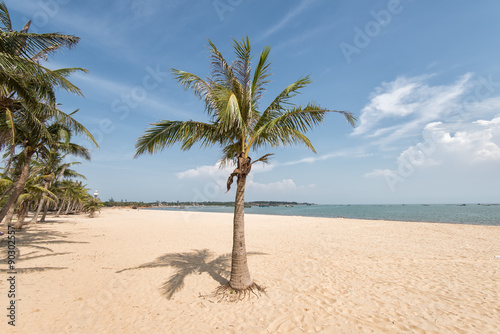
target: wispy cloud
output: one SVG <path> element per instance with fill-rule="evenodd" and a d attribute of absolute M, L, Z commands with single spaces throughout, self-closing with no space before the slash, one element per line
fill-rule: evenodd
<path fill-rule="evenodd" d="M 372 95 L 370 101 L 362 110 L 358 127 L 353 131 L 352 135 L 370 138 L 377 144 L 386 145 L 395 142 L 404 137 L 418 135 L 426 124 L 433 121 L 437 121 L 455 112 L 460 108 L 462 100 L 473 86 L 471 82 L 472 74 L 467 73 L 451 85 L 437 85 L 431 86 L 426 83 L 433 75 L 427 75 L 409 78 L 401 77 L 391 82 L 381 84 Z"/>
<path fill-rule="evenodd" d="M 291 179 L 285 179 L 277 182 L 267 183 L 267 184 L 255 182 L 253 180 L 249 180 L 248 185 L 249 189 L 250 188 L 256 189 L 263 192 L 273 192 L 282 193 L 287 191 L 291 191 L 309 188 L 314 188 L 316 185 L 312 184 L 305 186 L 299 186 Z"/>
<path fill-rule="evenodd" d="M 112 101 L 107 108 L 112 109 L 114 105 L 126 106 L 127 109 L 131 110 L 136 109 L 147 112 L 157 117 L 159 116 L 174 115 L 183 119 L 194 117 L 186 110 L 182 110 L 173 105 L 173 103 L 157 97 L 153 90 L 146 90 L 140 85 L 136 85 L 126 84 L 97 75 L 76 73 L 73 77 L 75 83 L 82 88 L 85 92 L 92 91 L 92 97 L 101 96 L 105 101 L 112 97 Z M 123 102 L 124 96 L 128 96 L 127 101 L 131 100 L 132 93 L 139 89 L 146 95 L 140 98 L 127 103 Z M 83 83 L 85 87 L 80 84 Z"/>
<path fill-rule="evenodd" d="M 353 149 L 349 151 L 341 151 L 333 152 L 317 156 L 313 156 L 287 162 L 280 164 L 286 166 L 308 163 L 310 164 L 318 161 L 322 161 L 335 158 L 344 157 L 360 158 L 367 157 L 372 155 L 371 153 L 367 153 L 361 149 Z"/>
<path fill-rule="evenodd" d="M 232 169 L 231 167 L 221 168 L 217 165 L 207 165 L 201 166 L 181 172 L 175 174 L 179 179 L 200 178 L 208 177 L 213 178 L 219 178 L 223 176 L 227 177 L 231 173 Z"/>
<path fill-rule="evenodd" d="M 276 33 L 286 27 L 288 23 L 307 9 L 315 0 L 302 0 L 299 5 L 288 12 L 281 20 L 266 31 L 257 39 L 262 40 Z"/>
<path fill-rule="evenodd" d="M 273 169 L 274 167 L 270 165 L 265 165 L 260 164 L 252 166 L 252 171 L 247 180 L 247 187 L 253 189 L 257 189 L 261 191 L 280 193 L 300 189 L 312 188 L 315 185 L 297 185 L 293 179 L 284 179 L 280 181 L 266 183 L 256 182 L 254 179 L 255 175 L 260 173 L 267 172 Z M 177 173 L 176 176 L 180 179 L 203 179 L 215 183 L 219 189 L 226 189 L 226 182 L 228 177 L 233 170 L 233 167 L 219 168 L 218 165 L 207 165 L 202 166 Z"/>

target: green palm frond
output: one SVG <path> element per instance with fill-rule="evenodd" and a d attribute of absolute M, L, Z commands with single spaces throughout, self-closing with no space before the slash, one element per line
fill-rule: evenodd
<path fill-rule="evenodd" d="M 283 145 L 288 145 L 300 143 L 304 144 L 314 152 L 316 152 L 310 141 L 304 134 L 306 132 L 323 123 L 326 114 L 330 112 L 335 112 L 344 115 L 349 124 L 353 125 L 356 120 L 355 116 L 351 113 L 343 111 L 331 110 L 324 109 L 317 105 L 311 103 L 304 107 L 296 107 L 282 113 L 278 116 L 275 114 L 269 121 L 260 123 L 253 134 L 252 140 L 257 148 L 269 143 L 272 147 Z"/>
<path fill-rule="evenodd" d="M 5 176 L 0 176 L 0 189 L 1 189 L 12 186 L 14 182 L 13 180 Z"/>
<path fill-rule="evenodd" d="M 29 30 L 31 25 L 31 21 L 32 20 L 28 21 L 25 25 L 20 31 L 22 33 L 28 33 Z"/>
<path fill-rule="evenodd" d="M 196 75 L 181 70 L 171 70 L 175 78 L 185 89 L 189 89 L 204 102 L 210 117 L 210 124 L 191 121 L 163 121 L 152 124 L 136 142 L 136 157 L 146 152 L 152 154 L 178 143 L 184 151 L 198 142 L 203 147 L 218 145 L 222 151 L 221 166 L 234 161 L 235 157 L 248 157 L 249 152 L 265 146 L 275 147 L 302 144 L 315 152 L 313 145 L 305 133 L 322 123 L 328 113 L 336 112 L 342 114 L 350 125 L 355 126 L 356 117 L 351 112 L 325 109 L 313 103 L 302 106 L 295 105 L 292 100 L 305 87 L 311 83 L 309 76 L 301 78 L 285 88 L 276 96 L 264 111 L 259 111 L 259 104 L 271 75 L 269 57 L 271 47 L 265 47 L 262 51 L 256 67 L 252 74 L 251 61 L 252 57 L 250 43 L 248 37 L 239 41 L 232 40 L 236 58 L 230 65 L 213 43 L 209 40 L 211 76 L 205 80 Z M 265 155 L 254 162 L 267 162 L 270 155 Z"/>
<path fill-rule="evenodd" d="M 95 147 L 99 148 L 99 146 L 92 134 L 88 131 L 86 127 L 73 118 L 72 115 L 79 110 L 77 110 L 70 114 L 67 114 L 56 108 L 49 110 L 53 112 L 53 117 L 56 117 L 56 122 L 61 124 L 74 134 L 79 134 L 85 137 L 95 145 Z"/>
<path fill-rule="evenodd" d="M 268 127 L 272 128 L 276 126 L 280 127 L 281 126 L 293 128 L 300 130 L 298 131 L 306 132 L 316 126 L 320 125 L 324 120 L 327 110 L 313 104 L 309 104 L 304 107 L 299 107 L 293 108 L 279 116 L 268 122 Z"/>
<path fill-rule="evenodd" d="M 150 128 L 146 130 L 145 134 L 138 139 L 136 145 L 136 153 L 135 157 L 147 152 L 151 154 L 162 150 L 175 144 L 181 144 L 181 149 L 186 150 L 190 149 L 195 143 L 200 142 L 202 146 L 207 147 L 217 143 L 223 143 L 229 140 L 224 134 L 220 134 L 219 130 L 215 125 L 211 124 L 193 121 L 163 121 L 158 123 L 153 123 Z"/>
<path fill-rule="evenodd" d="M 211 63 L 212 76 L 212 80 L 216 82 L 217 84 L 221 84 L 227 87 L 231 87 L 234 76 L 233 70 L 231 66 L 227 62 L 224 58 L 221 53 L 212 42 L 208 40 L 209 44 L 209 48 Z"/>
<path fill-rule="evenodd" d="M 9 12 L 4 1 L 0 1 L 0 22 L 1 22 L 3 26 L 1 28 L 0 26 L 0 30 L 4 32 L 7 31 L 12 31 L 12 26 Z"/>
<path fill-rule="evenodd" d="M 71 48 L 79 42 L 79 38 L 74 36 L 55 33 L 38 34 L 32 33 L 9 31 L 8 32 L 0 31 L 0 51 L 17 55 L 26 59 L 31 59 L 36 55 L 40 55 L 40 52 L 44 50 L 51 53 L 62 48 Z"/>
<path fill-rule="evenodd" d="M 252 165 L 258 162 L 263 162 L 261 163 L 269 164 L 270 157 L 275 154 L 269 153 L 271 154 L 266 154 L 263 156 L 259 158 L 251 163 Z"/>
<path fill-rule="evenodd" d="M 269 73 L 271 64 L 267 61 L 271 48 L 268 46 L 262 50 L 260 57 L 259 62 L 255 70 L 254 75 L 252 82 L 252 93 L 254 108 L 258 108 L 258 101 L 262 98 L 265 91 L 265 85 L 271 81 L 267 79 L 273 74 Z"/>
<path fill-rule="evenodd" d="M 290 100 L 298 94 L 299 94 L 301 89 L 311 83 L 311 79 L 307 76 L 300 79 L 285 88 L 271 103 L 262 114 L 257 123 L 255 127 L 256 129 L 260 129 L 263 125 L 267 123 L 271 120 L 281 115 L 283 110 L 293 105 Z"/>
<path fill-rule="evenodd" d="M 73 156 L 85 159 L 85 160 L 90 161 L 91 157 L 90 150 L 80 145 L 73 143 L 59 143 L 56 147 L 62 152 L 67 153 Z"/>
<path fill-rule="evenodd" d="M 54 70 L 50 70 L 44 67 L 40 66 L 40 67 L 45 72 L 34 78 L 40 82 L 47 83 L 48 86 L 52 88 L 59 88 L 78 95 L 83 96 L 81 90 L 67 79 L 72 73 L 79 72 L 88 73 L 87 69 L 79 68 L 66 68 Z"/>
<path fill-rule="evenodd" d="M 206 109 L 210 116 L 212 116 L 212 112 L 215 108 L 212 102 L 214 100 L 212 99 L 213 93 L 212 88 L 210 84 L 204 81 L 204 80 L 193 74 L 175 69 L 170 69 L 175 78 L 179 83 L 186 90 L 190 89 L 196 97 L 205 102 Z"/>
<path fill-rule="evenodd" d="M 301 89 L 312 83 L 311 79 L 307 76 L 300 79 L 285 88 L 273 101 L 268 107 L 265 112 L 269 110 L 280 110 L 294 104 L 290 100 L 300 93 Z"/>
<path fill-rule="evenodd" d="M 237 57 L 232 66 L 235 73 L 235 76 L 242 85 L 245 91 L 248 92 L 251 84 L 251 48 L 248 36 L 240 42 L 233 40 L 233 46 Z"/>
<path fill-rule="evenodd" d="M 214 104 L 218 110 L 216 122 L 220 132 L 223 133 L 245 133 L 247 132 L 245 120 L 244 120 L 237 97 L 232 91 L 224 87 L 220 86 L 218 90 L 214 90 Z"/>
<path fill-rule="evenodd" d="M 251 88 L 252 84 L 251 55 L 251 48 L 248 36 L 240 42 L 233 40 L 233 45 L 237 57 L 232 66 L 235 76 L 233 80 L 233 89 L 239 97 L 239 101 L 241 104 L 240 108 L 243 120 L 244 119 L 248 125 L 251 116 L 252 94 Z"/>
<path fill-rule="evenodd" d="M 63 174 L 64 177 L 69 178 L 80 178 L 85 180 L 87 179 L 84 175 L 79 173 L 75 171 L 70 169 L 66 169 Z"/>

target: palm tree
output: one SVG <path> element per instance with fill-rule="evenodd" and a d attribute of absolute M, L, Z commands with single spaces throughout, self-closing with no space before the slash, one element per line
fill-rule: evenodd
<path fill-rule="evenodd" d="M 64 158 L 69 154 L 61 154 L 55 147 L 49 152 L 48 156 L 41 157 L 40 161 L 34 160 L 32 165 L 37 165 L 45 176 L 44 183 L 44 188 L 48 190 L 52 187 L 53 183 L 59 181 L 64 177 L 77 177 L 85 179 L 84 176 L 69 168 L 70 166 L 80 164 L 79 162 L 63 162 Z M 31 221 L 31 223 L 36 223 L 41 210 L 44 209 L 44 212 L 40 221 L 44 223 L 48 208 L 45 196 L 40 199 L 35 212 Z M 77 145 L 76 150 L 88 150 Z M 76 145 L 69 142 L 65 145 Z"/>
<path fill-rule="evenodd" d="M 90 159 L 89 151 L 81 146 L 68 143 L 68 139 L 71 132 L 83 134 L 92 140 L 94 140 L 88 130 L 70 116 L 61 112 L 61 116 L 55 119 L 43 109 L 32 112 L 22 108 L 19 112 L 14 115 L 13 122 L 16 132 L 15 140 L 13 145 L 21 150 L 19 157 L 21 168 L 21 172 L 11 193 L 6 203 L 0 212 L 0 222 L 2 221 L 11 207 L 16 203 L 17 199 L 22 192 L 28 178 L 30 166 L 32 158 L 35 154 L 42 155 L 48 155 L 51 147 L 55 147 L 62 152 L 65 152 L 82 157 L 88 160 Z"/>
<path fill-rule="evenodd" d="M 84 211 L 89 213 L 89 218 L 94 218 L 95 211 L 96 212 L 100 212 L 100 208 L 101 208 L 105 205 L 97 198 L 95 198 L 90 195 L 86 194 L 89 196 L 83 201 L 83 207 Z"/>
<path fill-rule="evenodd" d="M 172 69 L 174 76 L 185 89 L 189 89 L 205 103 L 205 109 L 210 119 L 208 122 L 188 121 L 162 121 L 154 124 L 136 141 L 136 157 L 147 152 L 151 154 L 177 143 L 181 144 L 181 150 L 188 150 L 196 143 L 200 143 L 202 147 L 219 146 L 223 151 L 222 163 L 233 161 L 236 166 L 227 183 L 228 191 L 235 176 L 237 183 L 233 224 L 233 240 L 231 273 L 229 282 L 221 291 L 229 289 L 238 293 L 246 293 L 260 288 L 252 281 L 248 267 L 244 231 L 244 198 L 246 178 L 255 162 L 267 162 L 271 154 L 267 154 L 253 161 L 249 156 L 250 152 L 266 146 L 275 147 L 302 143 L 315 152 L 314 147 L 304 133 L 322 123 L 328 111 L 342 114 L 353 127 L 356 119 L 352 113 L 325 109 L 313 103 L 298 107 L 290 101 L 298 94 L 302 88 L 312 83 L 308 76 L 300 79 L 290 85 L 277 95 L 266 109 L 260 109 L 259 102 L 262 98 L 270 74 L 268 58 L 271 47 L 265 47 L 261 53 L 259 61 L 252 75 L 250 43 L 248 37 L 240 42 L 234 40 L 233 45 L 236 55 L 235 61 L 231 64 L 227 62 L 213 43 L 209 40 L 212 76 L 206 81 L 195 75 L 184 71 Z"/>
<path fill-rule="evenodd" d="M 18 209 L 18 217 L 14 228 L 19 229 L 24 225 L 24 220 L 27 215 L 29 207 L 37 200 L 42 197 L 46 198 L 50 201 L 55 202 L 56 196 L 42 185 L 47 176 L 48 175 L 43 175 L 43 171 L 41 167 L 34 164 L 31 165 L 27 181 L 25 183 L 23 191 L 19 196 L 17 200 L 16 206 Z M 22 166 L 18 163 L 18 159 L 21 156 L 17 155 L 14 160 L 15 167 L 10 170 L 11 177 L 0 172 L 0 188 L 13 188 L 16 184 L 15 180 L 19 177 L 20 170 Z M 6 221 L 10 223 L 14 214 L 15 207 L 13 205 L 7 216 Z"/>
<path fill-rule="evenodd" d="M 49 201 L 54 202 L 57 200 L 56 196 L 42 185 L 45 175 L 34 175 L 33 177 L 29 178 L 25 185 L 25 191 L 19 196 L 17 201 L 19 205 L 17 222 L 12 226 L 16 229 L 21 229 L 25 225 L 24 221 L 28 213 L 29 206 L 34 203 L 41 198 L 43 198 Z"/>
<path fill-rule="evenodd" d="M 63 180 L 55 183 L 55 187 L 53 191 L 59 199 L 60 201 L 57 213 L 56 213 L 55 217 L 59 217 L 59 216 L 63 209 L 65 209 L 64 215 L 74 211 L 78 212 L 83 209 L 84 204 L 90 196 L 88 192 L 91 191 L 80 181 L 67 180 Z"/>
<path fill-rule="evenodd" d="M 37 34 L 28 32 L 32 21 L 25 24 L 24 28 L 19 32 L 13 30 L 9 12 L 4 2 L 0 0 L 0 116 L 6 116 L 15 111 L 19 104 L 12 100 L 17 96 L 22 99 L 32 107 L 36 107 L 42 97 L 48 99 L 54 104 L 55 100 L 52 87 L 60 87 L 75 93 L 80 93 L 77 87 L 71 84 L 59 70 L 52 71 L 40 64 L 40 60 L 46 60 L 49 55 L 62 48 L 70 48 L 76 45 L 79 41 L 78 37 L 56 33 Z"/>
<path fill-rule="evenodd" d="M 68 80 L 69 75 L 77 71 L 87 71 L 79 68 L 73 68 L 50 70 L 40 64 L 40 60 L 47 60 L 48 55 L 64 47 L 70 48 L 78 43 L 79 38 L 56 33 L 42 34 L 29 33 L 30 22 L 19 32 L 13 30 L 9 13 L 4 2 L 0 0 L 0 149 L 7 147 L 13 159 L 16 148 L 21 148 L 24 162 L 20 175 L 9 198 L 0 212 L 0 223 L 4 218 L 7 212 L 15 203 L 22 191 L 28 175 L 31 159 L 34 154 L 38 154 L 44 145 L 54 141 L 57 136 L 47 128 L 47 124 L 53 124 L 58 123 L 85 135 L 93 140 L 89 132 L 71 117 L 57 108 L 54 89 L 59 88 L 81 95 L 81 91 Z"/>

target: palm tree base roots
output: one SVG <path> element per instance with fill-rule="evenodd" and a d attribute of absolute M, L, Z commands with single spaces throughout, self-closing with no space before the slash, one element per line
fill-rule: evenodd
<path fill-rule="evenodd" d="M 206 295 L 200 295 L 200 297 L 204 297 L 213 298 L 218 302 L 236 302 L 244 300 L 249 299 L 253 296 L 259 298 L 263 294 L 267 296 L 265 288 L 253 283 L 245 289 L 237 290 L 231 287 L 229 283 L 227 283 L 218 287 L 212 294 Z"/>

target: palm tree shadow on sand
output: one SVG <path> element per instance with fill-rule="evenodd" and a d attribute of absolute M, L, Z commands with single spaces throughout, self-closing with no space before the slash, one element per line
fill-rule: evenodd
<path fill-rule="evenodd" d="M 119 273 L 130 270 L 164 267 L 172 267 L 178 270 L 161 286 L 160 290 L 167 299 L 171 299 L 173 295 L 184 287 L 184 281 L 187 276 L 194 274 L 198 274 L 207 273 L 216 281 L 222 285 L 227 284 L 230 273 L 231 258 L 231 254 L 224 254 L 214 258 L 215 254 L 209 250 L 205 249 L 201 250 L 193 250 L 193 252 L 177 253 L 166 254 L 157 258 L 153 261 L 136 267 L 123 269 L 115 273 Z M 248 252 L 247 255 L 268 255 L 268 254 L 260 252 Z"/>

